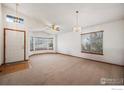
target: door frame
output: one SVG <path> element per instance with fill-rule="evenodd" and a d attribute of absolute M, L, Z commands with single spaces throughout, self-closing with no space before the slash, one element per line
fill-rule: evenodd
<path fill-rule="evenodd" d="M 6 31 L 12 31 L 23 32 L 24 34 L 24 60 L 20 60 L 22 61 L 26 61 L 26 31 L 24 30 L 12 29 L 8 28 L 4 28 L 4 55 L 3 59 L 4 57 L 3 64 L 6 64 Z M 18 62 L 17 60 L 16 62 Z"/>

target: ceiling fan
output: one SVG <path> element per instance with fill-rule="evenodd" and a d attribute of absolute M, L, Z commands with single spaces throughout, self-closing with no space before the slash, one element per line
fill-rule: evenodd
<path fill-rule="evenodd" d="M 50 26 L 48 26 L 51 30 L 57 32 L 55 31 L 60 31 L 60 26 L 54 24 Z"/>

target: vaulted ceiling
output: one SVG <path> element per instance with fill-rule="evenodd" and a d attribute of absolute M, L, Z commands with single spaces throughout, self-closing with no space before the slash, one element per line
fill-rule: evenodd
<path fill-rule="evenodd" d="M 113 21 L 114 20 L 123 19 L 124 17 L 124 4 L 115 4 L 117 3 L 110 4 L 106 4 L 92 3 L 94 4 L 86 3 L 88 4 L 84 3 L 77 4 L 79 3 L 74 4 L 68 3 L 49 3 L 40 3 L 28 4 L 21 3 L 23 4 L 19 4 L 19 9 L 18 11 L 24 14 L 32 17 L 37 20 L 39 20 L 44 27 L 45 27 L 52 24 L 56 24 L 60 26 L 63 32 L 71 31 L 73 26 L 74 24 L 75 26 L 75 11 L 78 10 L 79 12 L 79 23 L 82 27 L 93 26 L 91 25 L 101 24 L 107 22 Z M 15 4 L 3 4 L 6 6 L 15 9 Z"/>

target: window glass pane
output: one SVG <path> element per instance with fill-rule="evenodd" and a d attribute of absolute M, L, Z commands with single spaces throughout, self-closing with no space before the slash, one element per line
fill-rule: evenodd
<path fill-rule="evenodd" d="M 34 44 L 35 45 L 35 50 L 53 50 L 53 38 L 33 37 L 33 40 L 31 39 L 33 42 L 36 42 Z M 32 45 L 33 43 L 30 44 L 31 48 L 32 48 L 31 51 L 33 48 L 32 47 L 34 46 Z M 34 41 L 33 40 L 34 40 Z"/>
<path fill-rule="evenodd" d="M 34 49 L 37 50 L 53 50 L 53 38 L 49 38 L 37 37 L 31 37 L 30 42 L 30 51 L 34 51 Z M 34 47 L 35 45 L 35 49 Z"/>
<path fill-rule="evenodd" d="M 33 41 L 33 37 L 31 37 L 30 40 L 30 51 L 33 51 L 34 49 Z"/>

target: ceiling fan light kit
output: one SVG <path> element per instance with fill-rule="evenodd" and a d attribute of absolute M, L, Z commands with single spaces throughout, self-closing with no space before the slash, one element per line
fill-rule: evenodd
<path fill-rule="evenodd" d="M 51 29 L 53 30 L 51 31 L 60 31 L 60 26 L 56 25 L 52 25 Z"/>

